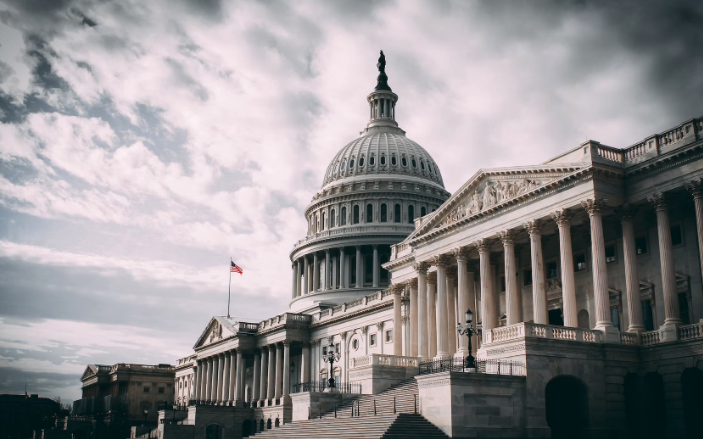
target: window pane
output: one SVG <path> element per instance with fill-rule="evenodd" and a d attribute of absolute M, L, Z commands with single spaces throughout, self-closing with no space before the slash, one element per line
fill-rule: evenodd
<path fill-rule="evenodd" d="M 373 205 L 371 204 L 367 204 L 366 209 L 366 222 L 369 223 L 373 222 Z"/>
<path fill-rule="evenodd" d="M 610 307 L 611 319 L 612 322 L 615 327 L 619 330 L 620 330 L 620 323 L 619 312 L 617 307 Z"/>
<path fill-rule="evenodd" d="M 654 329 L 654 325 L 652 308 L 650 299 L 641 301 L 642 305 L 642 310 L 644 326 L 647 331 L 651 331 Z"/>
<path fill-rule="evenodd" d="M 384 204 L 381 204 L 381 222 L 387 222 L 387 206 L 384 202 Z"/>
<path fill-rule="evenodd" d="M 414 207 L 413 205 L 409 205 L 408 208 L 408 222 L 413 224 L 415 215 L 414 214 Z"/>
<path fill-rule="evenodd" d="M 398 223 L 401 222 L 401 208 L 400 204 L 395 204 L 394 211 L 394 222 Z"/>
<path fill-rule="evenodd" d="M 358 224 L 359 222 L 359 207 L 360 206 L 356 205 L 353 208 L 353 224 Z"/>
<path fill-rule="evenodd" d="M 680 312 L 680 317 L 684 325 L 690 324 L 689 313 L 689 305 L 686 293 L 679 293 L 678 296 Z"/>

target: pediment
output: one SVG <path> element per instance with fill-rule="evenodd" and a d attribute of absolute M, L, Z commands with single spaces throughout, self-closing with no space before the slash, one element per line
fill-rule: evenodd
<path fill-rule="evenodd" d="M 515 200 L 531 196 L 546 186 L 572 175 L 586 167 L 577 165 L 553 167 L 543 165 L 539 167 L 507 168 L 503 169 L 480 170 L 458 190 L 431 216 L 405 240 L 410 241 L 436 229 L 444 227 L 468 218 L 475 217 L 505 206 Z"/>
<path fill-rule="evenodd" d="M 234 334 L 232 330 L 231 325 L 225 318 L 217 317 L 218 316 L 212 318 L 201 335 L 198 339 L 194 347 L 194 349 L 200 348 L 211 344 L 217 342 Z"/>

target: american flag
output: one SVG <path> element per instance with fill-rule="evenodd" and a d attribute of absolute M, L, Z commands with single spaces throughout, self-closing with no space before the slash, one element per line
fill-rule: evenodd
<path fill-rule="evenodd" d="M 230 271 L 234 273 L 238 273 L 241 275 L 243 274 L 243 270 L 232 261 L 231 262 L 231 269 Z"/>

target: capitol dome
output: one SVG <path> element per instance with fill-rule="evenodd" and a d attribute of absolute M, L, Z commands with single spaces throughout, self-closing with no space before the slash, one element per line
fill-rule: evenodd
<path fill-rule="evenodd" d="M 395 178 L 402 176 L 412 177 L 411 180 L 430 182 L 444 188 L 442 177 L 439 168 L 427 151 L 415 142 L 407 138 L 399 128 L 387 127 L 369 132 L 349 143 L 338 152 L 328 167 L 323 182 L 323 190 L 326 186 L 341 183 L 345 180 L 352 180 L 356 178 L 380 177 Z"/>
<path fill-rule="evenodd" d="M 318 312 L 362 297 L 388 287 L 391 282 L 390 275 L 382 266 L 391 257 L 391 246 L 404 240 L 424 218 L 441 205 L 451 194 L 445 190 L 439 167 L 426 150 L 415 142 L 407 138 L 395 119 L 395 109 L 398 97 L 390 88 L 385 71 L 385 58 L 382 52 L 378 63 L 379 73 L 376 87 L 366 98 L 369 105 L 369 121 L 359 137 L 346 145 L 333 158 L 326 170 L 321 190 L 314 195 L 305 212 L 308 227 L 306 236 L 295 244 L 290 254 L 293 276 L 291 312 Z"/>

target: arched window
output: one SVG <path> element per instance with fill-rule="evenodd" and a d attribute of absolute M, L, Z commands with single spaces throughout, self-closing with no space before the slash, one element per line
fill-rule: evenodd
<path fill-rule="evenodd" d="M 221 439 L 222 437 L 222 428 L 220 425 L 216 424 L 211 424 L 206 427 L 206 439 Z"/>
<path fill-rule="evenodd" d="M 358 224 L 360 220 L 359 205 L 354 205 L 353 210 L 353 224 Z"/>
<path fill-rule="evenodd" d="M 401 162 L 403 167 L 407 167 L 407 161 L 406 157 L 403 156 Z"/>
<path fill-rule="evenodd" d="M 401 208 L 400 204 L 395 204 L 394 209 L 394 222 L 399 223 L 401 222 Z"/>
<path fill-rule="evenodd" d="M 347 210 L 346 206 L 344 207 L 342 207 L 341 212 L 340 221 L 340 225 L 343 226 L 347 224 Z"/>
<path fill-rule="evenodd" d="M 396 158 L 397 157 L 393 156 L 391 158 L 391 165 L 396 166 L 397 162 Z"/>
<path fill-rule="evenodd" d="M 703 372 L 699 369 L 695 367 L 691 367 L 684 370 L 681 376 L 682 400 L 683 404 L 684 420 L 688 437 L 693 438 L 703 436 L 703 421 L 700 415 L 703 411 L 703 402 L 700 397 L 703 391 Z"/>
<path fill-rule="evenodd" d="M 381 204 L 380 218 L 380 222 L 387 222 L 387 206 L 384 202 L 383 204 Z"/>
<path fill-rule="evenodd" d="M 545 388 L 546 417 L 547 423 L 551 429 L 551 438 L 569 438 L 582 437 L 588 427 L 589 420 L 587 388 L 580 379 L 564 375 L 553 378 Z"/>
<path fill-rule="evenodd" d="M 349 163 L 349 167 L 350 169 L 354 168 L 354 159 L 351 159 Z"/>
<path fill-rule="evenodd" d="M 373 205 L 371 204 L 367 204 L 366 209 L 366 222 L 368 223 L 372 223 L 373 221 Z"/>
<path fill-rule="evenodd" d="M 386 159 L 385 155 L 382 155 L 381 158 L 381 165 L 385 165 L 386 163 Z"/>
<path fill-rule="evenodd" d="M 335 211 L 335 209 L 332 209 L 330 215 L 330 228 L 332 228 L 336 226 Z"/>
<path fill-rule="evenodd" d="M 371 167 L 372 166 L 375 165 L 375 156 L 373 155 L 371 155 L 369 159 L 369 163 Z"/>
<path fill-rule="evenodd" d="M 325 212 L 323 212 L 321 218 L 321 229 L 324 230 L 325 230 L 325 224 L 326 216 Z"/>
<path fill-rule="evenodd" d="M 422 171 L 423 170 L 424 172 L 425 168 L 425 163 L 422 161 L 420 161 Z"/>
<path fill-rule="evenodd" d="M 423 217 L 427 214 L 426 209 L 426 207 L 422 206 L 421 209 L 421 216 L 423 216 Z"/>
<path fill-rule="evenodd" d="M 359 167 L 363 167 L 364 165 L 364 158 L 362 155 L 359 159 Z"/>
<path fill-rule="evenodd" d="M 411 160 L 412 168 L 417 168 L 417 163 L 415 159 L 414 158 Z"/>
<path fill-rule="evenodd" d="M 408 222 L 413 224 L 415 216 L 414 213 L 414 207 L 413 205 L 409 205 L 408 208 Z"/>

